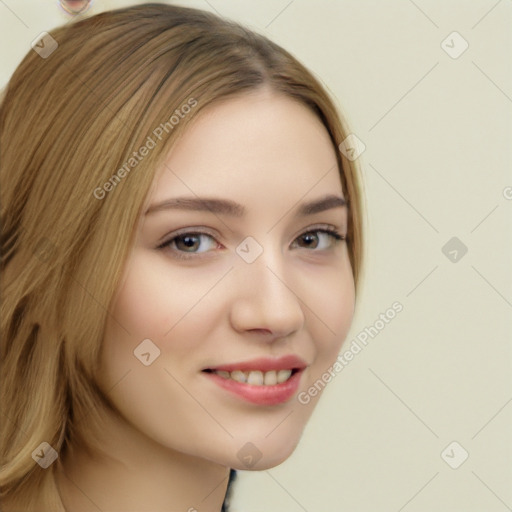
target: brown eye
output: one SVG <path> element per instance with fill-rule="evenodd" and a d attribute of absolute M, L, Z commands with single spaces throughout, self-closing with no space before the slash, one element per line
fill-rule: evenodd
<path fill-rule="evenodd" d="M 331 248 L 338 244 L 340 241 L 345 240 L 345 237 L 333 229 L 327 229 L 323 228 L 308 231 L 300 235 L 296 240 L 300 240 L 304 241 L 304 245 L 300 248 L 312 249 L 316 249 L 320 246 L 320 250 L 323 250 Z"/>
<path fill-rule="evenodd" d="M 196 235 L 181 235 L 174 238 L 175 244 L 179 250 L 183 250 L 187 252 L 195 252 L 194 249 L 197 249 L 200 243 L 200 237 Z"/>
<path fill-rule="evenodd" d="M 308 248 L 314 248 L 318 247 L 319 237 L 317 233 L 309 232 L 311 233 L 306 233 L 302 235 L 301 235 L 300 239 L 305 242 L 305 246 Z"/>
<path fill-rule="evenodd" d="M 212 235 L 201 232 L 185 232 L 172 237 L 158 246 L 158 249 L 166 250 L 172 253 L 172 255 L 178 258 L 191 258 L 197 255 L 208 252 L 212 249 L 219 245 L 213 237 Z"/>

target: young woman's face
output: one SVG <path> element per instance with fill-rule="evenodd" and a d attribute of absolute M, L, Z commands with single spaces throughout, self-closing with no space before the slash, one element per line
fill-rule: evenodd
<path fill-rule="evenodd" d="M 328 133 L 313 112 L 286 97 L 262 90 L 206 108 L 177 142 L 155 179 L 123 279 L 111 311 L 113 318 L 107 326 L 102 363 L 102 385 L 135 434 L 167 448 L 238 469 L 266 469 L 282 463 L 294 450 L 320 394 L 305 399 L 305 392 L 319 380 L 334 363 L 353 319 L 355 296 L 354 284 L 346 241 L 336 239 L 328 230 L 347 235 L 347 207 L 334 198 L 344 199 L 336 158 Z M 207 210 L 197 207 L 197 200 L 216 199 Z M 217 374 L 210 370 L 226 365 L 236 373 Z M 275 382 L 287 378 L 289 370 L 305 366 L 282 384 Z M 283 356 L 294 356 L 297 360 L 279 361 Z M 238 383 L 232 378 L 245 378 L 250 382 Z M 321 206 L 304 208 L 313 202 Z"/>

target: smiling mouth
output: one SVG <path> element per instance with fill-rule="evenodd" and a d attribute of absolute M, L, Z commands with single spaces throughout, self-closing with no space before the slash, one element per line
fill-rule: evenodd
<path fill-rule="evenodd" d="M 290 379 L 293 375 L 301 370 L 297 368 L 288 369 L 274 370 L 263 372 L 260 370 L 253 370 L 247 371 L 235 370 L 230 372 L 226 371 L 209 369 L 202 370 L 203 372 L 210 373 L 214 373 L 227 380 L 233 380 L 240 383 L 255 386 L 272 386 L 284 383 Z"/>

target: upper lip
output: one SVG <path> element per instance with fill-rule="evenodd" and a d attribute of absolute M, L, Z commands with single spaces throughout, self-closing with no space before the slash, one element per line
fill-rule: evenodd
<path fill-rule="evenodd" d="M 231 372 L 237 370 L 245 371 L 258 370 L 263 372 L 275 370 L 292 369 L 297 369 L 301 370 L 307 367 L 309 365 L 302 359 L 295 355 L 287 355 L 277 358 L 271 358 L 265 357 L 234 363 L 205 368 L 209 370 L 226 371 Z"/>

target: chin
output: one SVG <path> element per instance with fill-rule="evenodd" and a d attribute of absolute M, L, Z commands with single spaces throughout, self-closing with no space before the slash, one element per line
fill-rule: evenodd
<path fill-rule="evenodd" d="M 267 458 L 263 458 L 256 464 L 252 467 L 248 468 L 249 467 L 243 467 L 242 468 L 243 464 L 239 464 L 240 467 L 233 468 L 238 469 L 246 471 L 261 471 L 274 468 L 280 465 L 286 461 L 290 456 L 294 452 L 292 452 L 283 457 L 273 458 L 270 460 Z"/>
<path fill-rule="evenodd" d="M 256 440 L 254 442 L 246 441 L 237 451 L 236 456 L 232 459 L 228 463 L 231 468 L 246 471 L 259 471 L 269 469 L 278 466 L 287 460 L 294 452 L 301 437 L 294 438 L 292 435 L 285 439 L 281 436 L 277 436 L 271 441 L 270 437 L 266 439 Z"/>

